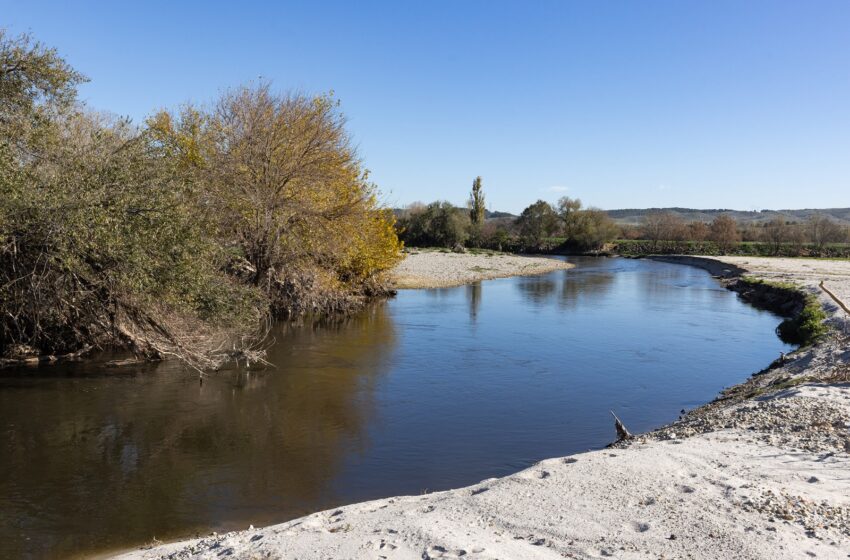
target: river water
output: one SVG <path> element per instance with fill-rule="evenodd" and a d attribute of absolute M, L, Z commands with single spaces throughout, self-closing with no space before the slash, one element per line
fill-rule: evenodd
<path fill-rule="evenodd" d="M 296 328 L 279 326 L 268 357 L 274 369 L 219 372 L 199 384 L 197 377 L 174 364 L 112 369 L 93 363 L 0 372 L 0 558 L 50 558 L 86 555 L 164 540 L 273 523 L 337 505 L 374 498 L 446 489 L 505 475 L 547 458 L 602 447 L 615 437 L 609 410 L 614 410 L 631 431 L 644 431 L 676 419 L 680 411 L 709 401 L 724 387 L 739 382 L 789 349 L 773 333 L 780 318 L 745 305 L 701 269 L 640 260 L 575 258 L 576 268 L 540 276 L 499 279 L 451 289 L 402 291 L 398 296 L 337 324 Z"/>

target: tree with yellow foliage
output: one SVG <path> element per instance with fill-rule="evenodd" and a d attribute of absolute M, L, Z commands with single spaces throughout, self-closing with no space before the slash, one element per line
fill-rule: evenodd
<path fill-rule="evenodd" d="M 246 282 L 262 288 L 269 296 L 273 310 L 281 315 L 318 310 L 344 310 L 357 301 L 357 297 L 381 291 L 380 273 L 394 265 L 401 258 L 401 245 L 395 233 L 393 214 L 379 206 L 375 185 L 370 183 L 345 129 L 345 120 L 332 94 L 312 97 L 299 94 L 275 94 L 266 83 L 251 87 L 243 87 L 226 92 L 209 110 L 186 106 L 176 116 L 163 112 L 149 120 L 149 126 L 162 145 L 178 159 L 194 194 L 199 211 L 212 216 L 221 243 L 234 250 L 234 258 L 244 260 L 239 269 Z"/>

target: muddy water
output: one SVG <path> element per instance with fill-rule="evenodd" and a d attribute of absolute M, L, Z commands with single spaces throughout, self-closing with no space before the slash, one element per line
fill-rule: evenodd
<path fill-rule="evenodd" d="M 536 277 L 502 279 L 451 289 L 407 291 L 340 324 L 276 330 L 269 357 L 275 368 L 257 372 L 225 371 L 198 383 L 197 377 L 172 364 L 113 370 L 94 364 L 0 372 L 0 558 L 69 557 L 224 530 L 273 523 L 335 505 L 384 496 L 450 488 L 513 472 L 541 459 L 603 446 L 614 437 L 609 411 L 614 409 L 632 431 L 646 430 L 675 419 L 680 410 L 708 401 L 723 387 L 738 382 L 788 348 L 773 335 L 779 318 L 745 305 L 703 271 L 679 265 L 620 259 L 576 259 L 577 268 Z"/>

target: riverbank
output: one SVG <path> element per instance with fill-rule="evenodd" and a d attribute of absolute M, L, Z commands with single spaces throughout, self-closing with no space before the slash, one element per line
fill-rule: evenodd
<path fill-rule="evenodd" d="M 845 337 L 835 331 L 814 346 L 793 353 L 784 361 L 723 393 L 716 401 L 690 412 L 677 422 L 609 449 L 543 461 L 530 469 L 499 479 L 493 479 L 465 488 L 420 496 L 397 497 L 346 506 L 263 529 L 219 535 L 132 552 L 124 558 L 427 558 L 450 557 L 479 558 L 771 558 L 846 558 L 850 551 L 850 483 L 845 475 L 850 464 L 850 351 Z M 820 270 L 813 262 L 790 259 L 798 264 L 744 258 L 747 264 L 715 259 L 692 264 L 725 268 L 733 265 L 759 278 L 792 280 L 811 291 L 818 289 Z M 835 274 L 826 282 L 839 296 L 850 291 L 850 275 L 827 264 Z M 835 324 L 840 324 L 843 312 L 822 293 L 820 297 Z"/>
<path fill-rule="evenodd" d="M 488 279 L 516 276 L 537 275 L 561 269 L 567 269 L 574 266 L 564 261 L 552 258 L 499 253 L 454 253 L 435 251 L 424 251 L 413 249 L 406 254 L 406 258 L 390 272 L 391 281 L 395 289 L 433 288 L 452 287 Z"/>

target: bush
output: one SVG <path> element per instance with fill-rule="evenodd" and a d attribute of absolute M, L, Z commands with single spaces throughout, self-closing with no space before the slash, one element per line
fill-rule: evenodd
<path fill-rule="evenodd" d="M 235 247 L 247 263 L 246 280 L 269 296 L 272 311 L 285 317 L 294 311 L 338 311 L 358 301 L 358 297 L 379 287 L 376 277 L 399 261 L 401 245 L 395 234 L 393 214 L 378 207 L 376 192 L 351 145 L 337 102 L 329 95 L 311 97 L 299 94 L 276 94 L 266 83 L 227 91 L 209 111 L 186 106 L 178 116 L 162 113 L 149 120 L 150 127 L 196 194 L 198 210 L 208 215 L 221 245 Z"/>
<path fill-rule="evenodd" d="M 206 234 L 205 224 L 195 219 L 184 189 L 169 165 L 147 144 L 147 138 L 122 121 L 110 122 L 96 115 L 75 112 L 54 121 L 50 130 L 57 142 L 28 144 L 40 157 L 23 164 L 17 157 L 17 177 L 0 183 L 0 347 L 25 346 L 40 354 L 73 353 L 85 347 L 125 346 L 151 359 L 175 354 L 195 364 L 214 367 L 218 363 L 208 352 L 227 339 L 225 327 L 252 328 L 258 317 L 251 292 L 241 288 L 220 271 L 221 251 Z"/>
<path fill-rule="evenodd" d="M 378 206 L 375 191 L 349 142 L 337 104 L 328 96 L 274 95 L 266 85 L 227 92 L 211 111 L 186 106 L 179 116 L 160 112 L 143 129 L 87 111 L 76 100 L 76 86 L 83 80 L 57 54 L 24 36 L 10 39 L 0 29 L 0 358 L 5 354 L 61 354 L 111 346 L 127 348 L 146 358 L 178 357 L 198 368 L 214 368 L 231 357 L 255 356 L 248 350 L 270 309 L 284 312 L 347 310 L 384 289 L 379 275 L 401 257 L 392 214 Z"/>
<path fill-rule="evenodd" d="M 431 246 L 450 248 L 464 244 L 469 237 L 470 229 L 470 217 L 468 211 L 455 207 L 447 201 L 432 203 L 426 206 L 416 205 L 407 209 L 397 224 L 400 232 L 400 237 L 406 245 L 422 247 Z"/>
<path fill-rule="evenodd" d="M 207 235 L 207 224 L 197 219 L 191 197 L 166 155 L 146 133 L 121 120 L 110 119 L 85 110 L 76 100 L 76 86 L 84 79 L 54 52 L 25 36 L 10 39 L 0 30 L 0 355 L 67 354 L 111 346 L 127 348 L 147 358 L 179 357 L 197 367 L 216 367 L 243 344 L 221 345 L 257 328 L 259 316 L 255 294 L 234 282 L 220 270 L 221 250 Z"/>
<path fill-rule="evenodd" d="M 824 323 L 826 316 L 821 307 L 817 299 L 810 295 L 806 297 L 804 309 L 794 318 L 787 319 L 780 324 L 778 328 L 778 333 L 783 340 L 790 343 L 802 345 L 808 345 L 813 343 L 827 331 L 827 327 Z"/>

